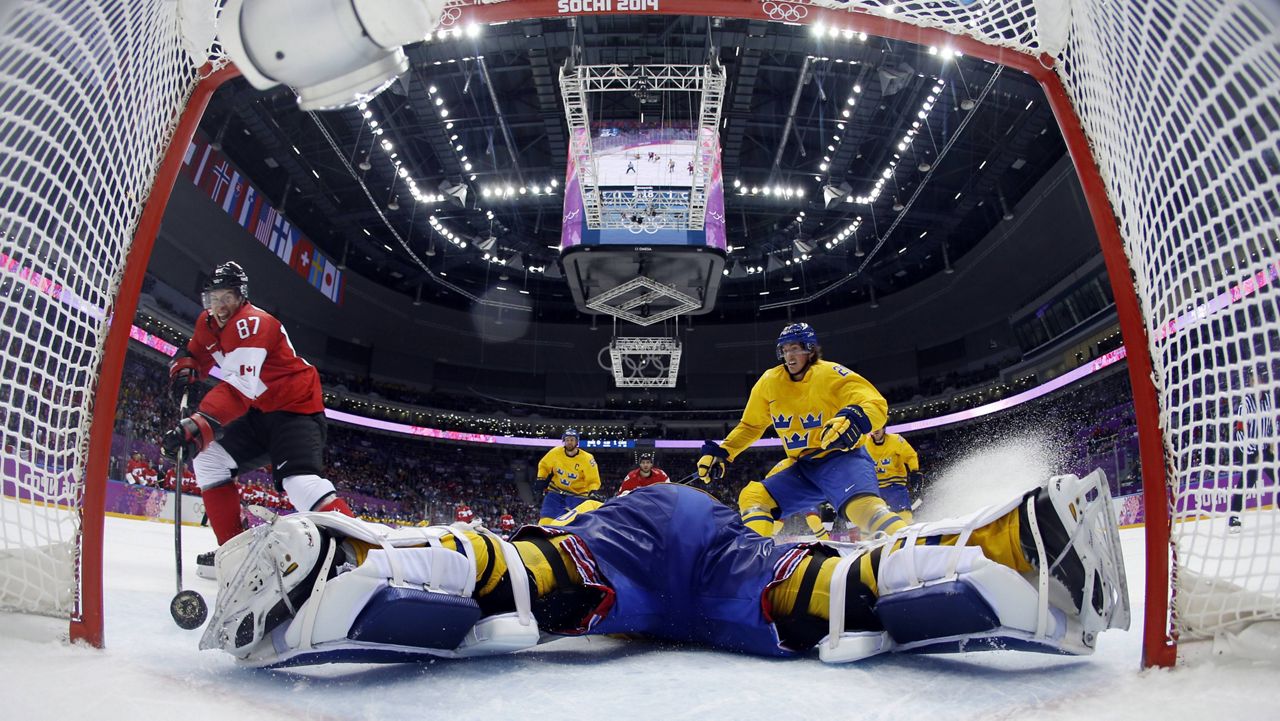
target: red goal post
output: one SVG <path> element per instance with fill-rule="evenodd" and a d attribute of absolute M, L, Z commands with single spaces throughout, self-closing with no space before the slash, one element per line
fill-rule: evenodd
<path fill-rule="evenodd" d="M 71 639 L 103 645 L 101 564 L 103 505 L 113 421 L 128 333 L 155 233 L 182 156 L 211 90 L 192 94 L 202 78 L 210 88 L 236 71 L 214 72 L 211 64 L 212 10 L 207 11 L 204 48 L 191 45 L 201 23 L 178 9 L 196 6 L 162 0 L 16 0 L 0 11 L 0 374 L 0 554 L 0 609 L 69 617 Z"/>
<path fill-rule="evenodd" d="M 213 93 L 225 82 L 240 75 L 234 66 L 226 65 L 214 71 L 210 65 L 203 68 L 202 76 L 184 107 L 158 168 L 126 257 L 120 282 L 112 308 L 93 405 L 95 418 L 91 426 L 81 509 L 80 578 L 80 604 L 71 617 L 70 638 L 99 647 L 104 646 L 102 596 L 102 557 L 105 493 L 117 405 L 130 333 L 146 271 L 165 209 L 184 160 L 184 156 Z"/>

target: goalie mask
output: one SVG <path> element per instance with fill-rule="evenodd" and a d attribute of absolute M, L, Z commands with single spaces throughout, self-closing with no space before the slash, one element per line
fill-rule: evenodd
<path fill-rule="evenodd" d="M 336 543 L 307 518 L 281 517 L 272 523 L 259 526 L 239 535 L 217 550 L 215 559 L 220 585 L 214 612 L 200 643 L 200 649 L 221 649 L 243 658 L 274 629 L 293 617 L 308 598 L 320 573 L 328 574 L 332 568 Z"/>

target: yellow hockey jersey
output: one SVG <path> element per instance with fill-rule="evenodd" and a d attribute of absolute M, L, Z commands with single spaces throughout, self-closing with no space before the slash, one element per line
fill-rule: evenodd
<path fill-rule="evenodd" d="M 741 420 L 722 443 L 731 460 L 757 440 L 771 425 L 783 443 L 788 458 L 795 459 L 819 452 L 821 429 L 843 408 L 850 405 L 859 405 L 871 421 L 873 429 L 882 427 L 887 419 L 887 402 L 868 380 L 838 364 L 820 359 L 810 367 L 799 381 L 793 381 L 784 366 L 780 365 L 765 372 L 753 387 Z M 863 445 L 865 437 L 857 445 Z"/>
<path fill-rule="evenodd" d="M 877 444 L 874 439 L 868 437 L 865 447 L 875 463 L 879 485 L 884 486 L 894 483 L 906 483 L 909 472 L 919 471 L 919 460 L 917 452 L 901 435 L 886 432 L 883 443 Z"/>
<path fill-rule="evenodd" d="M 547 489 L 577 495 L 585 495 L 598 489 L 601 483 L 598 468 L 594 457 L 588 452 L 579 447 L 572 457 L 567 455 L 563 446 L 557 446 L 548 451 L 541 459 L 538 466 L 538 478 L 547 481 Z"/>

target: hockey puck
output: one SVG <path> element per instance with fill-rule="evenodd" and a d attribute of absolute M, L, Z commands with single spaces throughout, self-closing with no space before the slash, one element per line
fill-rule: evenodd
<path fill-rule="evenodd" d="M 172 617 L 178 626 L 186 630 L 192 630 L 201 626 L 206 620 L 208 611 L 206 602 L 200 594 L 193 590 L 184 590 L 175 595 L 171 602 L 170 609 Z"/>

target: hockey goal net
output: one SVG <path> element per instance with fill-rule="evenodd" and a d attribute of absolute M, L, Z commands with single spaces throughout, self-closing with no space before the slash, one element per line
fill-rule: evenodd
<path fill-rule="evenodd" d="M 1222 637 L 1255 620 L 1280 620 L 1280 544 L 1274 508 L 1277 378 L 1280 373 L 1278 175 L 1280 139 L 1280 62 L 1275 5 L 1267 0 L 1158 0 L 1137 4 L 1103 0 L 799 0 L 663 0 L 634 3 L 637 12 L 736 17 L 826 27 L 955 49 L 1030 73 L 1043 85 L 1078 168 L 1107 260 L 1129 356 L 1141 432 L 1148 536 L 1147 663 L 1172 664 L 1176 639 Z M 92 503 L 95 486 L 105 483 L 114 395 L 121 369 L 111 361 L 119 332 L 109 312 L 130 319 L 154 230 L 148 222 L 174 152 L 190 135 L 178 126 L 199 111 L 187 105 L 208 52 L 184 37 L 179 8 L 214 8 L 213 0 L 25 0 L 0 11 L 0 292 L 4 305 L 0 343 L 3 485 L 0 513 L 0 606 L 82 618 L 85 597 L 100 592 L 95 546 L 100 548 L 101 505 Z M 441 22 L 445 27 L 597 12 L 625 12 L 609 3 L 538 0 L 447 0 Z M 1241 499 L 1242 532 L 1228 531 L 1232 497 Z"/>
<path fill-rule="evenodd" d="M 200 37 L 199 18 L 180 18 L 180 4 L 165 0 L 19 0 L 0 7 L 0 609 L 69 616 L 72 636 L 102 645 L 100 562 L 103 493 L 122 354 L 136 306 L 140 269 L 129 292 L 124 270 L 162 159 L 199 77 L 209 50 L 186 51 L 182 39 Z M 114 370 L 107 338 L 116 336 Z M 144 270 L 151 243 L 145 243 L 140 265 Z M 206 28 L 212 28 L 213 5 L 207 7 Z"/>

